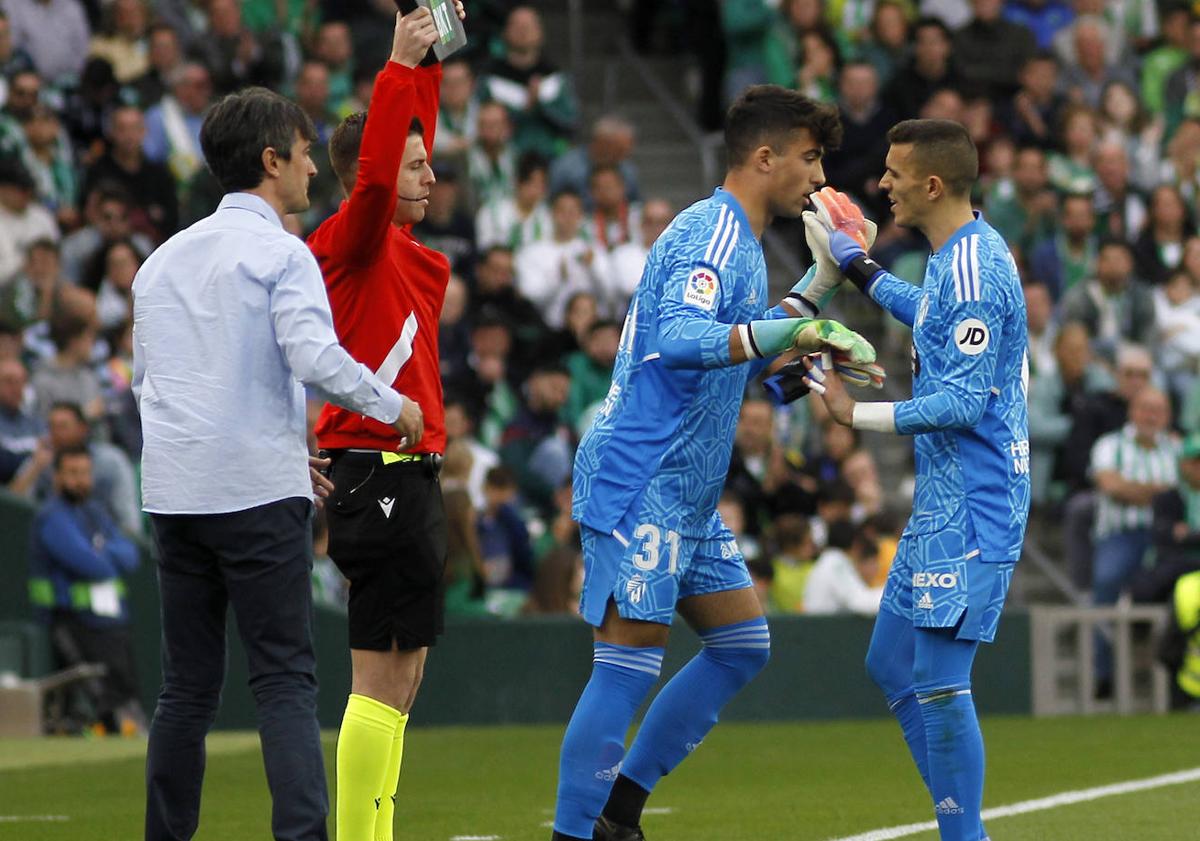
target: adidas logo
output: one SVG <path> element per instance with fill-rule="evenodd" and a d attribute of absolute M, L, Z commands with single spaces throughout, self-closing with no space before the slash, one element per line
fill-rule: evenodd
<path fill-rule="evenodd" d="M 688 742 L 684 745 L 688 753 L 692 753 L 693 752 L 700 747 L 704 740 L 702 740 L 695 742 Z"/>
<path fill-rule="evenodd" d="M 636 574 L 627 582 L 626 589 L 632 603 L 639 604 L 645 593 L 647 584 L 645 579 L 640 574 Z"/>
<path fill-rule="evenodd" d="M 963 814 L 964 810 L 960 807 L 952 797 L 947 797 L 936 804 L 935 808 L 936 814 L 949 815 Z"/>
<path fill-rule="evenodd" d="M 389 518 L 394 506 L 395 499 L 392 497 L 386 497 L 378 500 L 379 505 L 384 514 L 385 518 Z"/>
<path fill-rule="evenodd" d="M 621 763 L 619 762 L 610 768 L 598 770 L 593 776 L 598 780 L 609 782 L 614 782 L 619 774 L 621 767 Z"/>
<path fill-rule="evenodd" d="M 934 609 L 934 604 L 929 592 L 924 592 L 916 605 L 917 609 L 930 610 Z"/>

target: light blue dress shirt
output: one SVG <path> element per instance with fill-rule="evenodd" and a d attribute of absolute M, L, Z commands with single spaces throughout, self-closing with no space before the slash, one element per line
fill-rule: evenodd
<path fill-rule="evenodd" d="M 319 266 L 303 241 L 285 231 L 277 214 L 261 197 L 246 193 L 226 194 L 215 213 L 170 238 L 143 264 L 134 281 L 134 392 L 140 407 L 144 437 L 142 481 L 144 509 L 151 513 L 210 514 L 238 511 L 287 498 L 313 496 L 307 464 L 305 385 L 329 401 L 391 425 L 399 416 L 404 399 L 339 346 Z"/>

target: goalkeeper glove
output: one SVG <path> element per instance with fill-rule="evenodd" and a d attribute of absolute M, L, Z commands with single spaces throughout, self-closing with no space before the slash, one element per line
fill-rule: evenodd
<path fill-rule="evenodd" d="M 874 242 L 878 228 L 872 221 L 867 220 L 848 197 L 829 188 L 811 197 L 815 211 L 806 211 L 803 216 L 808 244 L 818 262 L 828 261 L 864 292 L 872 281 L 883 269 L 867 256 L 867 251 Z"/>
<path fill-rule="evenodd" d="M 803 212 L 806 242 L 814 258 L 814 265 L 783 299 L 797 310 L 814 317 L 829 304 L 843 282 L 843 277 L 836 263 L 829 255 L 827 222 L 830 228 L 834 227 L 834 213 L 845 230 L 856 230 L 867 248 L 873 243 L 875 234 L 874 225 L 869 225 L 856 206 L 843 194 L 827 187 L 809 197 L 814 210 Z"/>
<path fill-rule="evenodd" d="M 828 319 L 793 318 L 770 320 L 758 320 L 738 326 L 740 337 L 748 358 L 762 358 L 775 355 L 791 349 L 797 349 L 809 353 L 829 348 L 845 351 L 851 361 L 858 363 L 874 362 L 876 356 L 875 349 L 865 338 L 836 321 Z"/>
<path fill-rule="evenodd" d="M 811 374 L 804 365 L 802 359 L 796 359 L 778 369 L 774 374 L 763 381 L 762 386 L 769 399 L 778 405 L 786 405 L 808 394 L 810 389 L 802 380 Z M 886 371 L 877 363 L 854 363 L 843 351 L 835 351 L 832 356 L 832 362 L 835 373 L 845 382 L 851 385 L 881 389 L 886 378 Z M 820 353 L 810 357 L 820 366 Z"/>

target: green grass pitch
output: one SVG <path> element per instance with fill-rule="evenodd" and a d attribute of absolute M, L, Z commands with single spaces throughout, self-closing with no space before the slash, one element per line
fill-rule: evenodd
<path fill-rule="evenodd" d="M 652 798 L 644 826 L 650 841 L 825 841 L 898 825 L 932 820 L 932 812 L 893 721 L 873 720 L 829 723 L 730 724 L 720 726 L 679 770 L 664 780 Z M 397 816 L 397 841 L 444 841 L 487 838 L 508 841 L 546 841 L 553 802 L 560 727 L 418 728 L 409 730 Z M 990 766 L 984 807 L 995 807 L 1056 794 L 1200 767 L 1200 716 L 1165 717 L 1068 719 L 989 718 L 983 722 Z M 0 741 L 0 838 L 24 841 L 135 841 L 141 837 L 143 744 L 137 741 L 48 739 L 39 741 Z M 1200 783 L 1191 782 L 994 820 L 988 824 L 993 841 L 1159 841 L 1200 838 Z M 269 801 L 255 734 L 219 733 L 211 736 L 199 839 L 269 839 Z M 332 790 L 333 734 L 325 743 Z M 936 833 L 924 832 L 907 838 L 934 841 Z"/>

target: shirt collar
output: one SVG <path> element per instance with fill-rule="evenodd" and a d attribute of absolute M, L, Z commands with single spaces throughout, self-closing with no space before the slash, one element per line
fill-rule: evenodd
<path fill-rule="evenodd" d="M 977 210 L 972 210 L 973 217 L 972 221 L 966 223 L 954 232 L 944 245 L 939 249 L 939 253 L 943 253 L 947 252 L 961 239 L 969 234 L 982 232 L 986 223 L 981 212 Z"/>
<path fill-rule="evenodd" d="M 263 199 L 257 195 L 245 192 L 227 193 L 222 199 L 217 210 L 233 209 L 244 210 L 257 214 L 278 228 L 283 229 L 282 220 L 273 208 Z"/>
<path fill-rule="evenodd" d="M 747 216 L 744 210 L 736 198 L 722 187 L 718 186 L 713 193 L 713 198 L 722 203 L 728 206 L 733 210 L 735 217 L 739 224 L 747 231 L 752 230 Z"/>

